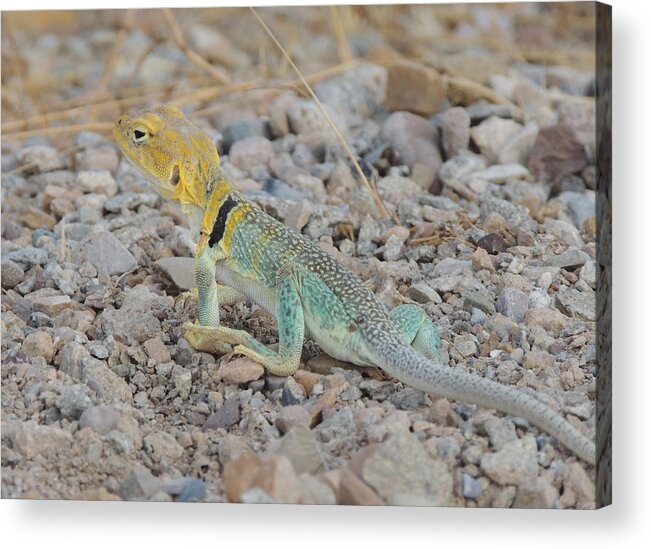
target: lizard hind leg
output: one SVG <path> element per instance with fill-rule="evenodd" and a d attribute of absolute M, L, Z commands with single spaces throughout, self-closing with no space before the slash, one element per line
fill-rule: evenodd
<path fill-rule="evenodd" d="M 246 341 L 236 346 L 233 352 L 242 354 L 261 364 L 273 375 L 286 376 L 294 374 L 299 367 L 305 329 L 303 309 L 298 290 L 293 276 L 288 274 L 279 284 L 277 288 L 276 309 L 276 317 L 278 325 L 279 345 L 278 352 L 271 350 L 251 337 Z"/>
<path fill-rule="evenodd" d="M 403 304 L 390 311 L 389 316 L 403 337 L 415 350 L 426 358 L 438 363 L 440 360 L 440 339 L 438 331 L 424 310 L 420 306 L 412 304 Z"/>

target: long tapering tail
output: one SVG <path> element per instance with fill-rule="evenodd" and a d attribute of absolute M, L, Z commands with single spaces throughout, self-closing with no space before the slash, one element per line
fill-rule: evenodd
<path fill-rule="evenodd" d="M 376 342 L 377 364 L 391 375 L 409 385 L 434 395 L 474 404 L 524 418 L 557 438 L 559 442 L 574 452 L 577 456 L 591 464 L 595 464 L 595 446 L 594 442 L 574 428 L 560 415 L 536 399 L 514 388 L 497 383 L 475 375 L 448 368 L 430 361 L 418 353 L 406 343 L 394 344 L 386 346 Z"/>

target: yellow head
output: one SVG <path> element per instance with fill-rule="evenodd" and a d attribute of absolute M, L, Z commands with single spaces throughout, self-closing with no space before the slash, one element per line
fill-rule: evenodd
<path fill-rule="evenodd" d="M 205 207 L 207 194 L 219 168 L 219 157 L 215 146 L 206 134 L 188 121 L 180 109 L 169 106 L 162 106 L 151 111 L 145 111 L 132 115 L 123 115 L 114 123 L 113 134 L 114 138 L 123 153 L 152 183 L 159 194 L 164 198 L 186 206 Z"/>

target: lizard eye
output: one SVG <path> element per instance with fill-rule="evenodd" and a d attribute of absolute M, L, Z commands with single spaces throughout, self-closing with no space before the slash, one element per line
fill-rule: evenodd
<path fill-rule="evenodd" d="M 149 132 L 144 126 L 138 126 L 133 129 L 132 134 L 132 140 L 136 145 L 140 145 L 144 143 L 149 137 Z"/>

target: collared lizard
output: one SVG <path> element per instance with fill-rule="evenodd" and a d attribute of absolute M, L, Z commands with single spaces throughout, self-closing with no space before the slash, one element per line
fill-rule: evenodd
<path fill-rule="evenodd" d="M 231 349 L 260 363 L 271 373 L 284 376 L 292 375 L 299 367 L 304 335 L 309 334 L 326 353 L 340 360 L 363 366 L 377 366 L 406 384 L 434 395 L 475 404 L 525 418 L 549 433 L 587 462 L 595 464 L 595 445 L 560 415 L 535 398 L 516 389 L 442 365 L 439 358 L 440 340 L 437 330 L 422 308 L 407 303 L 388 312 L 359 277 L 305 237 L 288 228 L 246 200 L 226 181 L 215 145 L 207 135 L 189 122 L 177 107 L 164 106 L 153 110 L 120 117 L 114 124 L 114 138 L 125 155 L 150 181 L 161 196 L 182 206 L 197 240 L 195 271 L 198 300 L 198 323 L 185 323 L 185 337 L 195 349 L 212 352 L 225 352 Z M 274 315 L 278 324 L 279 348 L 276 353 L 245 332 L 220 325 L 219 303 L 233 303 L 239 296 L 245 296 Z M 227 285 L 217 285 L 216 278 Z"/>

